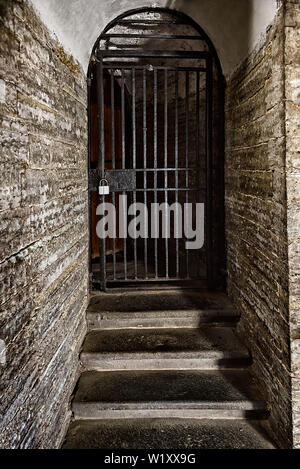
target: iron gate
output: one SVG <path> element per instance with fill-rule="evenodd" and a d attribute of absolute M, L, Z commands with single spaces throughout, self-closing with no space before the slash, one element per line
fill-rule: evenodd
<path fill-rule="evenodd" d="M 110 195 L 99 195 L 98 203 L 110 202 L 117 207 L 117 219 L 128 217 L 126 205 L 118 205 L 118 195 L 127 196 L 128 204 L 142 202 L 150 209 L 151 203 L 200 202 L 205 203 L 205 239 L 204 248 L 198 252 L 184 248 L 186 239 L 170 238 L 122 239 L 121 243 L 114 238 L 108 243 L 108 239 L 99 239 L 99 258 L 91 259 L 91 267 L 93 287 L 105 290 L 107 286 L 129 282 L 181 282 L 193 280 L 207 280 L 208 284 L 212 284 L 212 139 L 213 59 L 210 51 L 102 49 L 98 46 L 94 56 L 91 76 L 97 85 L 98 125 L 98 160 L 95 166 L 90 159 L 89 172 L 89 193 L 96 192 L 102 178 L 108 181 Z M 112 34 L 105 33 L 99 38 L 106 43 L 115 37 L 122 40 L 140 38 L 177 40 L 188 39 L 184 35 Z M 183 24 L 179 19 L 164 20 L 146 19 L 119 19 L 114 25 L 126 25 Z M 188 36 L 189 40 L 204 40 L 199 35 Z M 119 130 L 116 114 L 120 111 Z M 89 101 L 91 98 L 91 79 L 89 85 Z M 88 123 L 91 128 L 91 115 Z M 119 142 L 116 136 L 119 131 Z"/>

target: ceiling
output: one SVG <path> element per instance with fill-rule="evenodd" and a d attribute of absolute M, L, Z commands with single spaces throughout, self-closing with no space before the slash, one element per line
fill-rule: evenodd
<path fill-rule="evenodd" d="M 276 14 L 277 0 L 158 0 L 154 3 L 148 0 L 31 0 L 34 6 L 49 29 L 62 44 L 64 48 L 74 56 L 86 71 L 88 66 L 90 55 L 94 44 L 104 27 L 117 16 L 131 9 L 151 6 L 171 8 L 184 12 L 195 20 L 206 32 L 215 46 L 220 59 L 224 75 L 229 76 L 239 64 L 255 46 Z"/>

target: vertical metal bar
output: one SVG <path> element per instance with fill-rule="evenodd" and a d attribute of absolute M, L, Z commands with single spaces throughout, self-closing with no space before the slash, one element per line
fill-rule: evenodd
<path fill-rule="evenodd" d="M 198 188 L 202 187 L 201 186 L 200 175 L 200 73 L 198 70 L 196 73 L 196 176 L 196 180 L 198 183 Z M 194 271 L 198 278 L 200 269 L 200 255 L 197 255 L 197 259 L 194 260 Z M 200 202 L 200 192 L 196 192 L 196 202 Z"/>
<path fill-rule="evenodd" d="M 125 169 L 126 165 L 126 147 L 125 143 L 126 133 L 126 129 L 125 124 L 126 126 L 125 105 L 125 82 L 124 71 L 122 68 L 121 75 L 121 103 L 122 125 L 122 169 Z M 127 241 L 125 236 L 124 238 L 124 251 L 123 249 L 124 257 L 124 279 L 127 280 Z M 125 226 L 126 220 L 126 215 L 125 210 L 128 208 L 124 206 L 123 209 L 123 220 L 124 228 L 126 231 L 127 227 Z M 126 192 L 123 190 L 123 196 L 126 196 Z"/>
<path fill-rule="evenodd" d="M 115 164 L 115 156 L 116 158 L 115 149 L 115 108 L 114 110 L 115 104 L 115 98 L 114 81 L 114 77 L 113 70 L 110 71 L 111 77 L 111 125 L 112 133 L 111 131 L 112 137 L 112 169 L 115 169 L 116 165 Z"/>
<path fill-rule="evenodd" d="M 91 73 L 87 81 L 88 105 L 87 113 L 88 121 L 88 170 L 90 173 L 91 167 L 91 89 L 93 74 Z M 91 192 L 89 188 L 88 193 L 88 199 L 89 233 L 89 278 L 90 288 L 92 288 L 93 273 L 92 270 L 92 217 L 91 196 Z"/>
<path fill-rule="evenodd" d="M 165 70 L 164 79 L 164 167 L 168 169 L 168 70 Z M 169 264 L 168 243 L 168 239 L 166 235 L 165 242 L 165 251 L 166 273 L 166 278 L 170 277 L 169 276 Z M 166 190 L 168 187 L 168 173 L 166 170 L 164 173 L 164 186 Z M 165 209 L 165 223 L 168 224 L 169 211 Z M 165 189 L 165 202 L 167 208 L 168 198 L 168 193 Z"/>
<path fill-rule="evenodd" d="M 213 75 L 212 70 L 212 61 L 210 57 L 207 61 L 206 84 L 206 196 L 205 219 L 206 247 L 207 269 L 207 279 L 209 288 L 213 288 L 213 276 L 212 253 L 212 111 L 213 107 L 212 84 Z"/>
<path fill-rule="evenodd" d="M 99 138 L 99 148 L 98 167 L 101 171 L 101 177 L 104 178 L 105 164 L 105 145 L 104 134 L 105 130 L 104 128 L 105 124 L 104 117 L 104 97 L 103 66 L 103 62 L 101 58 L 100 61 L 97 65 L 97 90 L 99 110 L 98 118 Z M 99 240 L 100 248 L 100 285 L 102 290 L 106 290 L 106 241 L 103 235 Z M 105 203 L 105 196 L 100 196 L 100 203 Z"/>
<path fill-rule="evenodd" d="M 111 125 L 112 133 L 111 131 L 112 139 L 112 169 L 115 169 L 116 164 L 115 163 L 115 156 L 116 158 L 115 151 L 115 111 L 114 107 L 115 105 L 114 100 L 115 96 L 114 89 L 114 79 L 113 70 L 111 70 Z M 113 278 L 115 281 L 116 277 L 116 239 L 114 235 L 113 240 Z M 115 202 L 116 197 L 115 196 L 115 192 L 112 192 L 112 202 L 114 207 L 116 207 Z M 116 234 L 116 221 L 114 218 L 114 231 Z"/>
<path fill-rule="evenodd" d="M 157 166 L 157 110 L 157 70 L 155 67 L 154 72 L 154 204 L 157 204 L 157 170 L 156 172 Z M 158 256 L 157 237 L 154 240 L 154 250 L 155 272 L 155 278 L 159 277 L 158 276 Z M 155 210 L 155 225 L 157 225 L 157 210 Z M 155 226 L 155 231 L 157 232 L 159 226 Z"/>
<path fill-rule="evenodd" d="M 98 98 L 99 112 L 98 116 L 99 134 L 99 150 L 98 167 L 101 171 L 101 178 L 105 178 L 105 151 L 104 128 L 104 79 L 103 75 L 104 71 L 102 58 L 97 65 L 97 88 Z"/>
<path fill-rule="evenodd" d="M 185 95 L 186 100 L 185 123 L 185 166 L 187 170 L 189 166 L 189 73 L 190 72 L 186 71 L 186 97 Z M 190 202 L 189 201 L 189 190 L 188 192 L 189 184 L 189 173 L 186 169 L 185 174 L 186 178 L 186 203 Z M 187 249 L 186 250 L 186 277 L 189 278 L 189 253 Z M 190 217 L 193 214 L 189 214 Z"/>
<path fill-rule="evenodd" d="M 124 69 L 122 69 L 121 72 L 121 104 L 122 124 L 122 168 L 125 169 L 125 161 L 126 155 L 125 140 L 126 136 L 125 131 L 125 84 Z"/>
<path fill-rule="evenodd" d="M 196 73 L 196 162 L 197 170 L 199 170 L 200 162 L 200 73 L 198 70 Z"/>
<path fill-rule="evenodd" d="M 176 206 L 178 203 L 178 182 L 179 184 L 178 177 L 178 163 L 179 165 L 178 156 L 178 71 L 175 71 L 175 169 L 176 167 L 175 174 L 175 200 Z M 179 238 L 177 237 L 175 243 L 176 241 L 176 277 L 179 277 Z M 179 220 L 176 216 L 176 226 L 175 230 L 178 231 L 178 224 Z"/>
<path fill-rule="evenodd" d="M 144 68 L 143 73 L 143 161 L 143 165 L 145 170 L 147 167 L 147 92 L 146 88 L 147 84 L 146 75 L 146 71 Z M 148 240 L 145 236 L 144 243 L 144 261 L 145 275 L 145 279 L 148 279 Z M 143 177 L 144 189 L 147 188 L 147 174 L 144 170 Z M 144 205 L 147 206 L 147 194 L 146 190 L 144 190 Z M 148 220 L 144 220 L 146 225 L 145 228 L 145 232 L 148 226 Z"/>
<path fill-rule="evenodd" d="M 135 70 L 133 67 L 131 71 L 132 75 L 132 146 L 133 170 L 137 169 L 136 168 L 136 83 Z M 134 278 L 137 279 L 137 243 L 136 236 L 133 241 L 134 247 Z M 133 190 L 133 203 L 136 204 L 136 192 L 137 191 Z"/>

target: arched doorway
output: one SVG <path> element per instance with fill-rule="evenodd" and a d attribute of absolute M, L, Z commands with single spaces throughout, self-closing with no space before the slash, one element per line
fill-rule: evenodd
<path fill-rule="evenodd" d="M 117 18 L 105 28 L 95 45 L 89 69 L 89 175 L 91 246 L 91 271 L 93 288 L 104 290 L 108 287 L 123 284 L 170 282 L 185 285 L 195 281 L 200 285 L 218 288 L 224 285 L 224 243 L 223 167 L 223 93 L 224 83 L 217 55 L 210 41 L 200 27 L 184 14 L 166 9 L 146 8 L 131 11 Z M 96 214 L 97 204 L 111 202 L 116 209 L 113 224 L 116 235 L 111 238 L 97 238 L 96 228 L 99 218 Z M 148 208 L 144 214 L 143 227 L 135 225 L 143 235 L 139 237 L 129 237 L 118 231 L 123 221 L 127 228 L 132 218 L 128 209 L 131 204 L 143 204 Z M 184 214 L 187 204 L 192 204 L 192 230 L 204 230 L 204 243 L 198 249 L 186 249 L 188 237 L 185 231 Z M 193 207 L 203 203 L 205 218 L 201 226 L 197 224 L 196 213 Z M 102 179 L 108 181 L 109 195 L 98 195 L 97 190 Z M 173 204 L 182 207 L 182 212 L 172 211 Z M 178 234 L 179 215 L 182 222 L 182 231 Z M 167 227 L 168 234 L 163 237 L 163 226 Z M 164 204 L 165 210 L 153 209 Z"/>

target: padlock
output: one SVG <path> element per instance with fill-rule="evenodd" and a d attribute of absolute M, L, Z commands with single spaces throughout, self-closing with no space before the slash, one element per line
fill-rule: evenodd
<path fill-rule="evenodd" d="M 98 187 L 99 193 L 99 195 L 108 195 L 109 193 L 109 188 L 108 181 L 106 179 L 102 179 L 99 184 L 99 189 Z"/>

